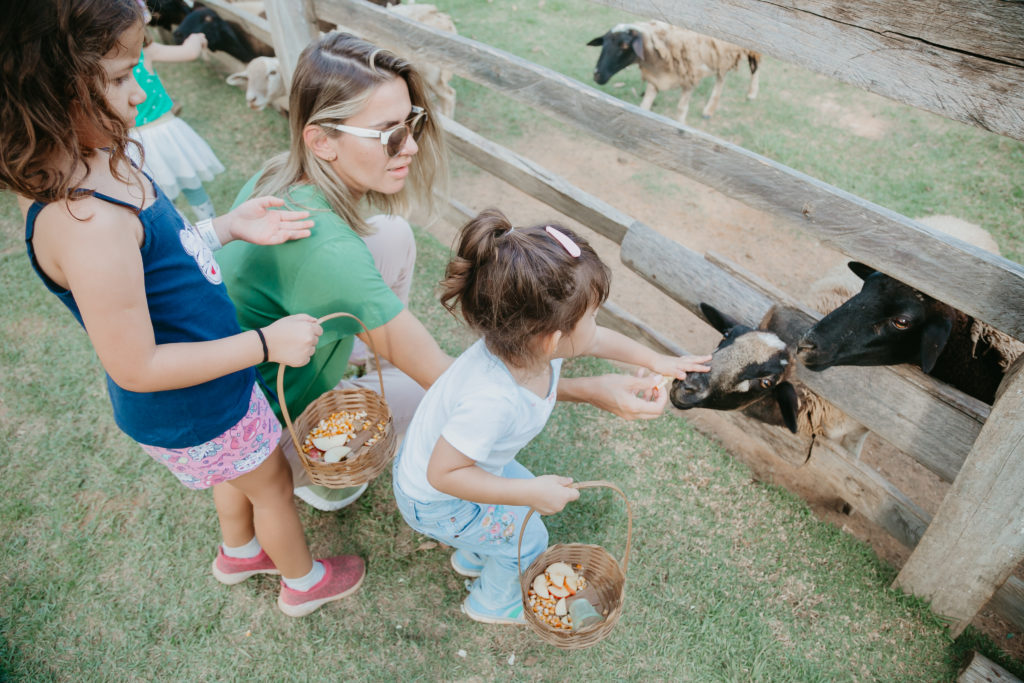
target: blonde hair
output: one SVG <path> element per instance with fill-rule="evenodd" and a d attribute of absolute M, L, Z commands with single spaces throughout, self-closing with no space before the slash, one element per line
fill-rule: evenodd
<path fill-rule="evenodd" d="M 289 96 L 290 150 L 267 161 L 255 189 L 256 193 L 288 196 L 290 188 L 298 184 L 312 184 L 321 191 L 334 212 L 347 222 L 357 234 L 364 236 L 373 232 L 359 213 L 360 199 L 340 180 L 328 162 L 316 156 L 304 141 L 303 132 L 306 126 L 327 123 L 341 123 L 361 110 L 376 88 L 394 78 L 402 78 L 407 85 L 412 104 L 423 108 L 427 113 L 426 121 L 416 141 L 419 148 L 402 191 L 390 195 L 371 190 L 365 194 L 366 201 L 384 213 L 398 215 L 407 211 L 413 201 L 430 211 L 434 210 L 434 189 L 446 196 L 447 168 L 441 125 L 435 120 L 427 97 L 425 84 L 416 69 L 403 58 L 347 33 L 329 33 L 302 51 L 296 67 Z M 343 134 L 324 126 L 324 133 L 332 137 Z"/>

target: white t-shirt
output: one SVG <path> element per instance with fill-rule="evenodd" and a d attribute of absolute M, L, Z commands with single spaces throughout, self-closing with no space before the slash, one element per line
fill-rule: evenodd
<path fill-rule="evenodd" d="M 489 351 L 481 338 L 465 350 L 429 389 L 419 405 L 406 433 L 396 474 L 399 485 L 405 494 L 422 502 L 449 500 L 453 497 L 436 490 L 427 480 L 427 468 L 432 451 L 441 435 L 455 448 L 490 473 L 498 475 L 517 453 L 543 429 L 555 404 L 557 386 L 562 360 L 557 358 L 551 362 L 551 383 L 546 397 L 541 397 L 517 383 L 504 363 Z"/>

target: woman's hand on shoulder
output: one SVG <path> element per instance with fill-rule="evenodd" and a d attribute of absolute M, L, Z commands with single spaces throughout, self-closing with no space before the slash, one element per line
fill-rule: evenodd
<path fill-rule="evenodd" d="M 297 314 L 282 318 L 262 329 L 266 340 L 269 361 L 297 367 L 307 364 L 315 351 L 319 339 L 323 331 L 316 318 L 306 314 Z"/>
<path fill-rule="evenodd" d="M 291 240 L 304 238 L 310 235 L 314 221 L 308 219 L 310 212 L 275 209 L 285 204 L 284 200 L 270 196 L 261 196 L 246 201 L 227 214 L 214 220 L 214 226 L 222 243 L 237 239 L 260 245 L 275 245 Z"/>
<path fill-rule="evenodd" d="M 566 504 L 579 498 L 579 490 L 568 486 L 573 482 L 573 478 L 557 475 L 542 475 L 531 480 L 531 493 L 528 505 L 544 516 L 562 511 Z"/>

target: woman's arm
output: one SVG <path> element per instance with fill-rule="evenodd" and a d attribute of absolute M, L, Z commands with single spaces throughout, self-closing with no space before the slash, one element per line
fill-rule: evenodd
<path fill-rule="evenodd" d="M 36 249 L 45 260 L 55 266 L 62 284 L 73 292 L 89 337 L 104 368 L 118 385 L 131 391 L 146 392 L 175 389 L 195 385 L 259 363 L 263 357 L 263 349 L 255 330 L 218 340 L 188 343 L 156 344 L 145 293 L 143 266 L 140 252 L 141 226 L 134 214 L 99 200 L 88 199 L 73 203 L 76 215 L 90 217 L 81 221 L 69 214 L 64 206 L 54 206 L 46 219 L 37 221 Z M 264 331 L 272 359 L 292 365 L 304 365 L 312 354 L 321 330 L 311 316 L 290 316 L 267 327 Z"/>
<path fill-rule="evenodd" d="M 408 309 L 404 309 L 390 321 L 370 331 L 369 336 L 364 332 L 357 336 L 403 372 L 425 388 L 429 388 L 453 361 L 451 357 L 442 351 L 430 333 Z"/>
<path fill-rule="evenodd" d="M 578 499 L 579 490 L 567 487 L 573 480 L 568 477 L 553 475 L 544 475 L 529 479 L 510 479 L 491 474 L 477 466 L 475 462 L 456 449 L 442 437 L 438 441 L 431 455 L 427 470 L 427 481 L 437 490 L 460 499 L 487 504 L 500 504 L 532 507 L 542 514 L 552 514 L 561 511 L 568 502 Z"/>

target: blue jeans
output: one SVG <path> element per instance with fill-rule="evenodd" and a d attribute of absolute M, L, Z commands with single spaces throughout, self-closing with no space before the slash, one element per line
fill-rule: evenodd
<path fill-rule="evenodd" d="M 521 602 L 517 549 L 521 524 L 530 507 L 475 503 L 458 499 L 438 502 L 421 502 L 407 496 L 400 488 L 395 477 L 393 486 L 398 507 L 409 526 L 416 531 L 463 551 L 475 553 L 484 560 L 482 572 L 471 591 L 472 599 L 488 610 L 501 610 Z M 548 533 L 539 514 L 535 512 L 528 521 L 522 543 L 521 567 L 524 571 L 548 546 Z M 504 469 L 501 476 L 508 478 L 534 478 L 527 469 L 513 460 Z M 395 467 L 401 455 L 400 451 L 395 460 Z"/>

